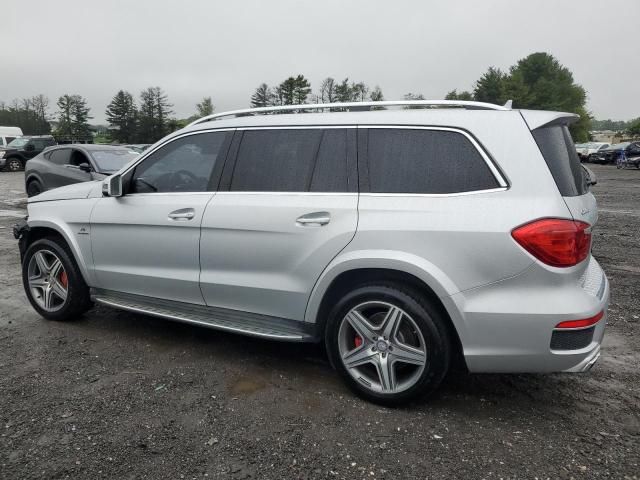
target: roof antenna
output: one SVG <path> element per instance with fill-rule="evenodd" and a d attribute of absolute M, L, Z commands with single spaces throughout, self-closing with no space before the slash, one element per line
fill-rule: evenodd
<path fill-rule="evenodd" d="M 504 103 L 504 107 L 508 109 L 512 109 L 512 105 L 513 101 L 511 100 L 507 100 L 505 104 Z"/>

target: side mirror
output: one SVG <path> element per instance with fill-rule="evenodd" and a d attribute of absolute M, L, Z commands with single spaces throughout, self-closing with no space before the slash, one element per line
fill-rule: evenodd
<path fill-rule="evenodd" d="M 123 195 L 122 180 L 121 175 L 114 175 L 109 177 L 103 182 L 102 189 L 103 196 L 116 197 L 120 197 Z"/>
<path fill-rule="evenodd" d="M 78 165 L 78 167 L 80 170 L 88 173 L 91 172 L 91 166 L 87 163 L 82 163 Z"/>

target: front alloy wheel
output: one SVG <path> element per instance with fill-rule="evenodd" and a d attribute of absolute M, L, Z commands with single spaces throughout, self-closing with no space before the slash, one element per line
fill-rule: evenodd
<path fill-rule="evenodd" d="M 47 312 L 55 312 L 61 309 L 67 299 L 68 291 L 68 276 L 60 259 L 52 252 L 48 250 L 39 250 L 31 257 L 28 267 L 28 280 L 31 296 L 38 305 L 41 308 Z"/>

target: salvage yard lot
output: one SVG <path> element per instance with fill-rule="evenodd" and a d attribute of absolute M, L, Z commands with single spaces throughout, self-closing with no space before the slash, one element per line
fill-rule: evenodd
<path fill-rule="evenodd" d="M 11 236 L 11 225 L 24 213 L 21 173 L 0 173 L 0 461 L 0 478 L 432 478 L 640 478 L 640 218 L 640 170 L 618 170 L 611 166 L 592 166 L 600 181 L 593 189 L 599 202 L 600 220 L 594 232 L 594 254 L 610 278 L 612 298 L 602 357 L 590 373 L 579 375 L 451 375 L 432 400 L 401 409 L 387 409 L 361 401 L 346 390 L 319 347 L 262 341 L 98 307 L 74 323 L 45 322 L 30 307 L 22 290 L 17 243 Z"/>

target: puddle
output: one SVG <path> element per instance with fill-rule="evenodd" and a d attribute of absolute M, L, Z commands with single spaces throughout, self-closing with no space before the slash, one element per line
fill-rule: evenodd
<path fill-rule="evenodd" d="M 265 388 L 266 384 L 262 380 L 246 377 L 240 377 L 230 382 L 228 386 L 230 391 L 234 395 L 250 395 Z"/>

